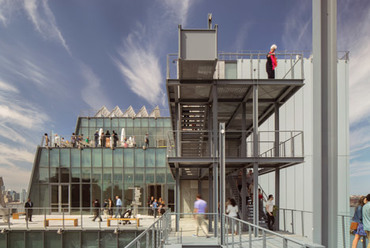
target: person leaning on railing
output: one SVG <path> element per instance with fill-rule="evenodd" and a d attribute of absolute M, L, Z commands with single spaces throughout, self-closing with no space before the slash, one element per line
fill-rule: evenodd
<path fill-rule="evenodd" d="M 277 66 L 277 59 L 275 55 L 275 51 L 277 48 L 278 47 L 274 44 L 273 44 L 270 49 L 270 51 L 267 55 L 266 57 L 267 59 L 266 66 L 266 70 L 269 79 L 275 79 L 275 69 Z"/>
<path fill-rule="evenodd" d="M 363 207 L 367 202 L 367 198 L 364 196 L 362 196 L 359 200 L 358 206 L 356 207 L 354 215 L 352 219 L 351 228 L 350 228 L 353 235 L 354 233 L 355 237 L 352 243 L 352 248 L 356 248 L 359 240 L 362 237 L 366 237 L 366 233 L 364 230 L 362 220 L 363 219 L 362 215 L 362 211 Z"/>
<path fill-rule="evenodd" d="M 367 201 L 367 203 L 363 206 L 362 210 L 363 222 L 363 226 L 365 231 L 367 235 L 368 240 L 370 241 L 370 195 L 369 193 L 366 197 Z M 369 242 L 367 246 L 367 248 L 370 248 L 370 242 Z"/>

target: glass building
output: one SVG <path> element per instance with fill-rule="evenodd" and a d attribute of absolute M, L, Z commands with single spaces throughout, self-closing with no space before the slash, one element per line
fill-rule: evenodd
<path fill-rule="evenodd" d="M 141 191 L 141 206 L 146 207 L 149 197 L 153 196 L 158 199 L 162 197 L 168 207 L 173 207 L 174 201 L 174 190 L 175 182 L 166 161 L 167 143 L 167 136 L 171 128 L 170 117 L 160 117 L 158 107 L 149 115 L 144 107 L 136 114 L 131 107 L 123 113 L 117 106 L 111 113 L 104 107 L 91 117 L 78 117 L 75 131 L 76 135 L 83 135 L 93 138 L 96 131 L 102 129 L 110 132 L 117 131 L 119 140 L 116 148 L 112 149 L 108 147 L 95 146 L 94 141 L 90 142 L 91 145 L 80 149 L 69 145 L 49 148 L 42 146 L 38 146 L 36 154 L 29 189 L 30 195 L 35 207 L 51 207 L 53 212 L 72 212 L 91 207 L 93 199 L 98 199 L 102 202 L 109 197 L 113 199 L 117 195 L 121 196 L 124 206 L 129 206 L 133 200 L 133 187 L 139 187 Z M 133 139 L 135 136 L 136 146 L 124 148 L 122 139 Z M 148 149 L 143 149 L 144 141 L 146 133 L 149 138 L 149 145 Z"/>

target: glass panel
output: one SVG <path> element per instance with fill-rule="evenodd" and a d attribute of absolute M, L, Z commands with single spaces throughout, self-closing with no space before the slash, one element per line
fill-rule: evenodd
<path fill-rule="evenodd" d="M 49 169 L 47 168 L 39 168 L 39 182 L 41 183 L 45 183 L 49 181 Z"/>
<path fill-rule="evenodd" d="M 90 207 L 91 200 L 90 197 L 91 189 L 90 184 L 82 184 L 82 207 L 86 208 L 89 207 Z"/>
<path fill-rule="evenodd" d="M 159 167 L 166 167 L 166 150 L 164 149 L 156 149 L 156 166 Z"/>
<path fill-rule="evenodd" d="M 136 187 L 141 186 L 142 186 L 142 185 L 144 182 L 144 169 L 142 168 L 135 168 L 135 185 Z"/>
<path fill-rule="evenodd" d="M 99 128 L 103 128 L 104 125 L 103 118 L 97 118 L 96 121 L 96 127 Z"/>
<path fill-rule="evenodd" d="M 52 211 L 58 211 L 59 201 L 59 186 L 57 185 L 51 185 L 51 203 Z"/>
<path fill-rule="evenodd" d="M 133 120 L 134 126 L 135 127 L 141 127 L 141 118 L 137 118 Z"/>
<path fill-rule="evenodd" d="M 112 121 L 112 128 L 117 128 L 119 126 L 118 123 L 118 118 L 113 118 Z"/>
<path fill-rule="evenodd" d="M 95 128 L 96 126 L 96 119 L 94 118 L 90 118 L 89 123 L 89 128 Z"/>
<path fill-rule="evenodd" d="M 42 233 L 40 232 L 26 232 L 26 247 L 29 248 L 38 248 L 43 247 L 43 240 Z"/>
<path fill-rule="evenodd" d="M 167 207 L 171 208 L 171 211 L 174 211 L 175 195 L 175 185 L 171 184 L 166 185 L 168 186 L 168 202 Z"/>
<path fill-rule="evenodd" d="M 145 163 L 144 162 L 144 150 L 142 149 L 135 149 L 135 167 L 144 167 Z"/>
<path fill-rule="evenodd" d="M 71 187 L 71 206 L 72 208 L 76 208 L 80 207 L 80 184 L 72 184 Z"/>
<path fill-rule="evenodd" d="M 148 127 L 149 125 L 149 118 L 142 118 L 141 121 L 141 127 Z"/>
<path fill-rule="evenodd" d="M 103 149 L 103 166 L 106 167 L 112 167 L 112 150 L 110 149 Z"/>
<path fill-rule="evenodd" d="M 119 118 L 119 127 L 122 128 L 126 127 L 126 119 L 124 118 Z"/>
<path fill-rule="evenodd" d="M 44 232 L 45 238 L 45 247 L 62 248 L 62 244 L 61 239 L 62 235 L 59 234 L 58 235 L 56 231 L 54 232 Z"/>
<path fill-rule="evenodd" d="M 114 162 L 114 166 L 117 167 L 123 167 L 123 149 L 115 149 L 114 151 L 113 149 Z"/>
<path fill-rule="evenodd" d="M 83 135 L 84 140 L 88 135 L 88 128 L 81 128 L 81 132 L 80 135 Z"/>
<path fill-rule="evenodd" d="M 134 163 L 133 158 L 133 149 L 124 149 L 124 167 L 133 167 Z"/>
<path fill-rule="evenodd" d="M 166 171 L 166 169 L 164 168 L 157 168 L 156 171 L 156 183 L 162 184 L 160 183 L 165 183 Z"/>
<path fill-rule="evenodd" d="M 24 232 L 9 232 L 8 235 L 9 235 L 8 242 L 9 240 L 8 247 L 15 248 L 24 248 L 25 244 L 24 239 Z"/>
<path fill-rule="evenodd" d="M 131 118 L 127 118 L 129 119 L 126 119 L 126 127 L 133 127 L 133 120 Z"/>
<path fill-rule="evenodd" d="M 102 159 L 102 149 L 95 149 L 93 150 L 92 151 L 92 166 L 95 167 L 101 167 Z"/>
<path fill-rule="evenodd" d="M 71 182 L 80 182 L 80 168 L 72 168 L 71 171 Z"/>
<path fill-rule="evenodd" d="M 236 62 L 227 62 L 229 63 L 225 63 L 225 78 L 228 79 L 236 79 L 237 77 L 237 66 Z"/>
<path fill-rule="evenodd" d="M 74 167 L 80 167 L 80 150 L 76 149 L 71 149 L 71 166 Z"/>
<path fill-rule="evenodd" d="M 150 148 L 145 151 L 146 165 L 146 167 L 155 167 L 155 150 L 157 149 Z"/>
<path fill-rule="evenodd" d="M 130 243 L 136 236 L 135 232 L 124 232 L 119 234 L 119 247 L 124 247 Z"/>
<path fill-rule="evenodd" d="M 91 149 L 90 149 L 84 148 L 86 149 L 81 150 L 82 162 L 81 160 L 82 167 L 91 167 Z M 97 150 L 101 150 L 99 149 L 94 149 Z"/>
<path fill-rule="evenodd" d="M 50 182 L 59 182 L 59 168 L 50 168 Z"/>
<path fill-rule="evenodd" d="M 103 171 L 103 199 L 107 199 L 112 197 L 112 168 L 104 168 Z"/>
<path fill-rule="evenodd" d="M 132 187 L 134 181 L 133 178 L 134 171 L 133 168 L 124 168 L 124 183 L 127 184 L 131 184 Z"/>
<path fill-rule="evenodd" d="M 69 168 L 60 168 L 60 174 L 61 172 L 60 179 L 62 183 L 68 183 L 69 181 L 69 172 L 70 172 Z"/>
<path fill-rule="evenodd" d="M 122 200 L 122 198 L 123 184 L 121 183 L 122 184 L 117 184 L 113 185 L 113 197 L 112 199 L 114 203 L 116 202 L 115 197 L 116 195 L 117 197 L 117 195 L 121 197 Z"/>
<path fill-rule="evenodd" d="M 172 174 L 168 168 L 167 171 L 167 183 L 174 183 L 175 181 L 172 175 Z"/>
<path fill-rule="evenodd" d="M 171 125 L 171 120 L 169 117 L 168 119 L 164 119 L 164 127 L 169 127 L 170 129 Z"/>
<path fill-rule="evenodd" d="M 99 201 L 100 203 L 101 201 L 101 196 L 102 198 L 101 193 L 102 191 L 100 185 L 94 184 L 91 185 L 92 189 L 92 198 L 93 200 L 98 199 Z"/>
<path fill-rule="evenodd" d="M 101 168 L 94 168 L 92 172 L 93 173 L 92 176 L 92 183 L 95 183 L 101 185 L 102 179 L 101 180 L 102 175 L 102 171 Z"/>
<path fill-rule="evenodd" d="M 149 127 L 155 128 L 156 126 L 156 120 L 154 118 L 150 118 L 149 121 Z"/>
<path fill-rule="evenodd" d="M 48 149 L 43 149 L 41 150 L 40 165 L 39 163 L 40 167 L 49 167 L 49 154 Z"/>
<path fill-rule="evenodd" d="M 164 125 L 164 120 L 162 118 L 158 118 L 160 119 L 157 119 L 157 128 L 165 126 Z"/>
<path fill-rule="evenodd" d="M 124 206 L 128 206 L 132 204 L 133 198 L 133 189 L 128 189 L 133 187 L 133 185 L 131 184 L 126 184 L 125 182 L 124 187 L 124 195 L 123 204 Z"/>
<path fill-rule="evenodd" d="M 122 184 L 123 177 L 122 172 L 122 168 L 114 168 L 113 175 L 113 180 L 115 184 Z"/>
<path fill-rule="evenodd" d="M 62 185 L 61 188 L 61 207 L 64 208 L 68 208 L 69 206 L 69 186 L 67 185 Z"/>
<path fill-rule="evenodd" d="M 106 129 L 110 130 L 111 128 L 111 120 L 108 118 L 104 118 L 104 127 L 105 131 Z"/>
<path fill-rule="evenodd" d="M 86 118 L 82 118 L 80 119 L 81 121 L 81 127 L 88 127 L 88 119 Z"/>
<path fill-rule="evenodd" d="M 49 191 L 49 186 L 47 185 L 39 185 L 39 192 L 40 200 L 39 198 L 40 203 L 39 207 L 50 207 L 49 196 L 50 196 Z"/>
<path fill-rule="evenodd" d="M 7 242 L 7 235 L 0 235 L 0 247 L 7 247 L 7 245 L 5 244 L 7 244 L 6 240 Z"/>
<path fill-rule="evenodd" d="M 100 240 L 101 247 L 108 248 L 116 248 L 117 246 L 117 235 L 112 232 L 101 232 L 100 238 L 101 236 L 101 242 Z M 126 231 L 125 233 L 127 233 Z"/>
<path fill-rule="evenodd" d="M 62 234 L 63 238 L 63 241 L 64 247 L 73 248 L 81 247 L 80 246 L 80 232 L 66 232 Z"/>
<path fill-rule="evenodd" d="M 147 168 L 145 171 L 146 174 L 145 179 L 146 183 L 155 183 L 154 177 L 155 173 L 155 169 L 153 168 Z"/>
<path fill-rule="evenodd" d="M 129 139 L 129 137 L 134 135 L 133 130 L 133 128 L 125 128 L 126 138 Z"/>
<path fill-rule="evenodd" d="M 82 173 L 81 178 L 82 182 L 87 183 L 91 182 L 90 181 L 90 175 L 91 171 L 90 170 L 92 169 L 88 168 L 82 168 Z"/>
<path fill-rule="evenodd" d="M 61 149 L 60 152 L 60 166 L 63 167 L 69 167 L 70 165 L 70 149 Z"/>
<path fill-rule="evenodd" d="M 50 167 L 59 167 L 59 149 L 51 149 L 50 152 Z"/>

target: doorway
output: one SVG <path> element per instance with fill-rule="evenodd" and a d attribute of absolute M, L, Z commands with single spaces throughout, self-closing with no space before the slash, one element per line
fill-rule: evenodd
<path fill-rule="evenodd" d="M 158 199 L 161 198 L 164 200 L 164 189 L 163 185 L 159 184 L 149 184 L 147 190 L 147 196 L 149 200 L 153 195 L 154 199 L 160 200 Z"/>
<path fill-rule="evenodd" d="M 51 195 L 50 200 L 51 198 L 51 211 L 55 213 L 70 212 L 70 185 L 66 184 L 51 184 L 51 189 L 50 191 Z"/>

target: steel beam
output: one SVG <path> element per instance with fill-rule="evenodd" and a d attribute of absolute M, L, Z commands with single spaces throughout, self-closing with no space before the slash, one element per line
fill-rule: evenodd
<path fill-rule="evenodd" d="M 179 232 L 180 228 L 180 216 L 179 214 L 181 210 L 180 209 L 180 169 L 178 168 L 176 168 L 176 183 L 175 187 L 176 193 L 175 191 L 176 201 L 175 212 L 177 213 L 176 216 L 176 232 Z"/>
<path fill-rule="evenodd" d="M 212 96 L 213 100 L 212 105 L 212 125 L 213 131 L 212 129 L 213 141 L 213 154 L 212 152 L 213 157 L 218 157 L 218 106 L 217 85 L 213 83 L 212 92 Z M 216 217 L 214 219 L 214 236 L 217 237 L 218 233 L 218 193 L 219 189 L 218 180 L 218 162 L 214 159 L 213 166 L 213 170 L 214 192 L 214 196 L 213 200 L 214 212 L 216 213 Z"/>
<path fill-rule="evenodd" d="M 208 201 L 209 203 L 209 207 L 210 211 L 214 212 L 213 209 L 214 205 L 213 204 L 213 183 L 212 174 L 212 170 L 210 167 L 208 170 L 208 180 L 209 186 L 208 184 L 209 192 L 209 197 Z M 208 230 L 210 232 L 212 232 L 212 223 L 214 216 L 210 215 L 209 217 Z"/>
<path fill-rule="evenodd" d="M 167 81 L 167 87 L 171 87 L 179 85 L 183 87 L 204 86 L 211 85 L 213 81 L 214 82 L 215 82 L 219 85 L 253 85 L 255 81 L 255 79 L 220 79 L 206 80 L 176 79 L 170 79 L 168 80 Z M 283 86 L 288 85 L 292 85 L 303 86 L 303 79 L 259 79 L 258 82 L 259 85 L 279 85 Z"/>
<path fill-rule="evenodd" d="M 258 157 L 259 153 L 258 134 L 258 85 L 254 83 L 253 88 L 253 153 L 254 157 Z M 253 208 L 254 218 L 253 223 L 258 226 L 259 224 L 259 214 L 258 189 L 258 162 L 256 161 L 253 165 L 253 171 L 254 183 L 253 192 L 254 190 L 253 196 L 254 200 L 253 201 Z M 258 230 L 256 229 L 255 228 L 254 233 L 257 238 L 258 235 Z"/>
<path fill-rule="evenodd" d="M 219 155 L 220 161 L 219 159 L 220 171 L 220 210 L 221 234 L 220 232 L 221 240 L 221 245 L 225 245 L 225 215 L 224 217 L 225 211 L 225 204 L 226 200 L 225 193 L 225 183 L 226 185 L 225 177 L 226 173 L 225 156 L 225 123 L 220 123 L 219 130 L 220 130 L 219 135 L 220 136 L 219 141 L 219 151 L 220 157 Z"/>

